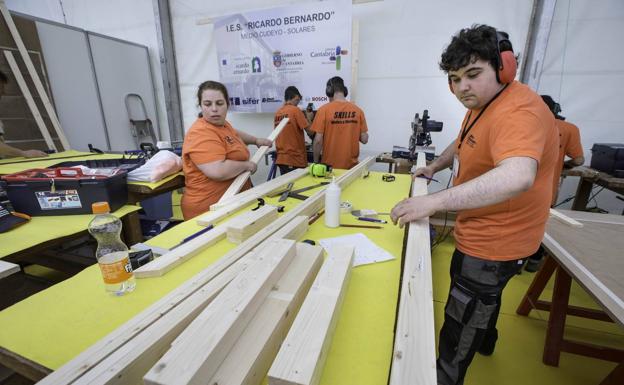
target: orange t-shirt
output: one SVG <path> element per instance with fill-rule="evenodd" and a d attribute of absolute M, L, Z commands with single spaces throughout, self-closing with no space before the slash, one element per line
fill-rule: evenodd
<path fill-rule="evenodd" d="M 580 139 L 580 133 L 578 127 L 571 123 L 562 120 L 556 119 L 556 124 L 559 134 L 559 151 L 554 174 L 553 187 L 553 193 L 552 204 L 555 205 L 558 194 L 558 190 L 561 172 L 562 171 L 565 157 L 576 158 L 584 155 Z"/>
<path fill-rule="evenodd" d="M 208 211 L 211 205 L 217 202 L 229 187 L 234 179 L 223 181 L 212 180 L 203 173 L 197 166 L 202 164 L 225 160 L 248 161 L 250 154 L 247 147 L 231 125 L 227 121 L 223 127 L 215 126 L 202 118 L 198 118 L 185 135 L 182 157 L 185 177 L 185 191 L 181 201 L 181 207 L 185 221 L 189 219 Z M 249 183 L 243 189 L 249 188 Z"/>
<path fill-rule="evenodd" d="M 330 165 L 334 168 L 349 169 L 358 164 L 359 150 L 359 142 L 360 134 L 368 131 L 367 125 L 363 111 L 353 103 L 346 101 L 333 101 L 321 106 L 317 112 L 311 127 L 313 131 L 323 134 L 322 162 Z"/>
<path fill-rule="evenodd" d="M 514 157 L 529 157 L 538 161 L 538 167 L 534 183 L 530 189 L 511 199 L 492 205 L 476 209 L 461 210 L 456 218 L 455 236 L 457 249 L 466 254 L 483 259 L 505 261 L 528 257 L 537 250 L 543 237 L 552 195 L 552 179 L 558 153 L 558 136 L 553 115 L 538 95 L 525 85 L 514 81 L 489 106 L 467 134 L 460 147 L 461 132 L 456 141 L 456 153 L 459 159 L 459 165 L 454 182 L 456 186 L 471 180 L 495 168 L 498 163 L 507 158 Z M 466 115 L 462 127 L 473 122 L 479 111 L 469 111 Z"/>
<path fill-rule="evenodd" d="M 277 157 L 276 164 L 302 168 L 307 166 L 307 157 L 304 138 L 304 130 L 309 124 L 302 111 L 293 105 L 286 104 L 276 112 L 274 120 L 274 126 L 277 126 L 283 118 L 290 118 L 288 122 L 276 140 Z"/>

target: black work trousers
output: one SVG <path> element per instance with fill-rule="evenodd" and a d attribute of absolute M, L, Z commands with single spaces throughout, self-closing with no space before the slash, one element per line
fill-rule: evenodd
<path fill-rule="evenodd" d="M 482 343 L 495 344 L 498 335 L 496 324 L 500 309 L 502 292 L 507 283 L 522 267 L 525 259 L 506 261 L 492 261 L 469 256 L 456 249 L 453 255 L 450 269 L 451 281 L 450 291 L 445 309 L 444 323 L 440 332 L 439 343 L 439 354 L 437 362 L 437 379 L 439 384 L 446 385 L 459 385 L 463 384 L 467 369 L 471 362 L 477 350 L 481 348 Z"/>
<path fill-rule="evenodd" d="M 299 168 L 297 167 L 286 165 L 279 164 L 276 166 L 278 166 L 280 171 L 280 175 L 283 175 L 290 172 L 295 170 Z"/>

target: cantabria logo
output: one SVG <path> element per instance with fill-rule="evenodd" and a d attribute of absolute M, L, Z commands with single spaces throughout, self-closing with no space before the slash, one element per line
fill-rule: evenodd
<path fill-rule="evenodd" d="M 348 50 L 342 50 L 340 46 L 336 46 L 335 51 L 335 55 L 330 56 L 329 59 L 330 61 L 334 61 L 336 66 L 336 70 L 340 70 L 341 68 L 341 57 L 348 54 Z"/>
<path fill-rule="evenodd" d="M 310 52 L 310 57 L 315 58 L 320 58 L 324 59 L 323 64 L 329 64 L 334 63 L 336 67 L 336 71 L 341 69 L 341 57 L 348 55 L 348 50 L 343 50 L 340 45 L 334 48 L 326 48 L 320 51 L 314 51 Z"/>

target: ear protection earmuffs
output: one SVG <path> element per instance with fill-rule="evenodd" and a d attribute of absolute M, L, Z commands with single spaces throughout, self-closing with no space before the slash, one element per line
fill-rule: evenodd
<path fill-rule="evenodd" d="M 506 41 L 511 47 L 511 43 L 500 31 L 495 31 L 496 33 L 497 45 L 496 43 L 497 51 L 497 57 L 498 67 L 496 73 L 497 81 L 502 84 L 508 84 L 514 81 L 517 69 L 517 62 L 513 50 L 509 50 L 501 51 L 501 43 Z M 449 88 L 451 92 L 454 93 L 454 91 L 450 77 L 448 79 Z"/>
<path fill-rule="evenodd" d="M 325 93 L 328 98 L 332 98 L 334 96 L 335 92 L 336 85 L 340 85 L 344 91 L 344 97 L 348 96 L 348 90 L 347 88 L 341 80 L 341 79 L 337 77 L 333 77 L 335 78 L 332 78 L 327 81 Z"/>

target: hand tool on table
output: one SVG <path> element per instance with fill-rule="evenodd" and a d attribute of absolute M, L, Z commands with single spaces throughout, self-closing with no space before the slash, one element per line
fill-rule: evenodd
<path fill-rule="evenodd" d="M 359 228 L 367 228 L 376 229 L 380 229 L 384 228 L 382 226 L 368 225 L 364 225 L 346 224 L 341 224 L 338 226 L 342 227 Z"/>
<path fill-rule="evenodd" d="M 431 181 L 438 183 L 440 183 L 439 181 L 433 178 L 428 177 L 428 176 L 423 175 L 419 175 L 416 177 L 421 178 Z"/>
<path fill-rule="evenodd" d="M 290 188 L 288 187 L 284 190 L 268 195 L 268 197 L 273 197 L 281 195 L 279 201 L 283 201 L 289 197 L 295 198 L 297 199 L 304 200 L 308 198 L 308 196 L 302 195 L 299 193 L 303 192 L 327 185 L 330 182 L 323 182 L 296 190 L 291 190 L 292 188 L 291 183 L 289 183 Z"/>
<path fill-rule="evenodd" d="M 386 224 L 387 222 L 386 220 L 376 219 L 377 218 L 361 217 L 356 218 L 361 221 L 364 221 L 373 222 Z"/>
<path fill-rule="evenodd" d="M 390 215 L 390 213 L 379 213 L 374 210 L 368 209 L 362 209 L 360 210 L 355 210 L 351 211 L 351 214 L 357 217 L 364 217 L 375 218 L 379 215 Z"/>
<path fill-rule="evenodd" d="M 210 225 L 205 228 L 198 231 L 185 238 L 179 243 L 171 248 L 169 249 L 172 250 L 193 239 L 205 233 L 210 230 L 215 226 L 211 225 Z"/>
<path fill-rule="evenodd" d="M 287 184 L 286 190 L 283 191 L 278 201 L 281 202 L 287 199 L 294 185 L 293 181 Z"/>

